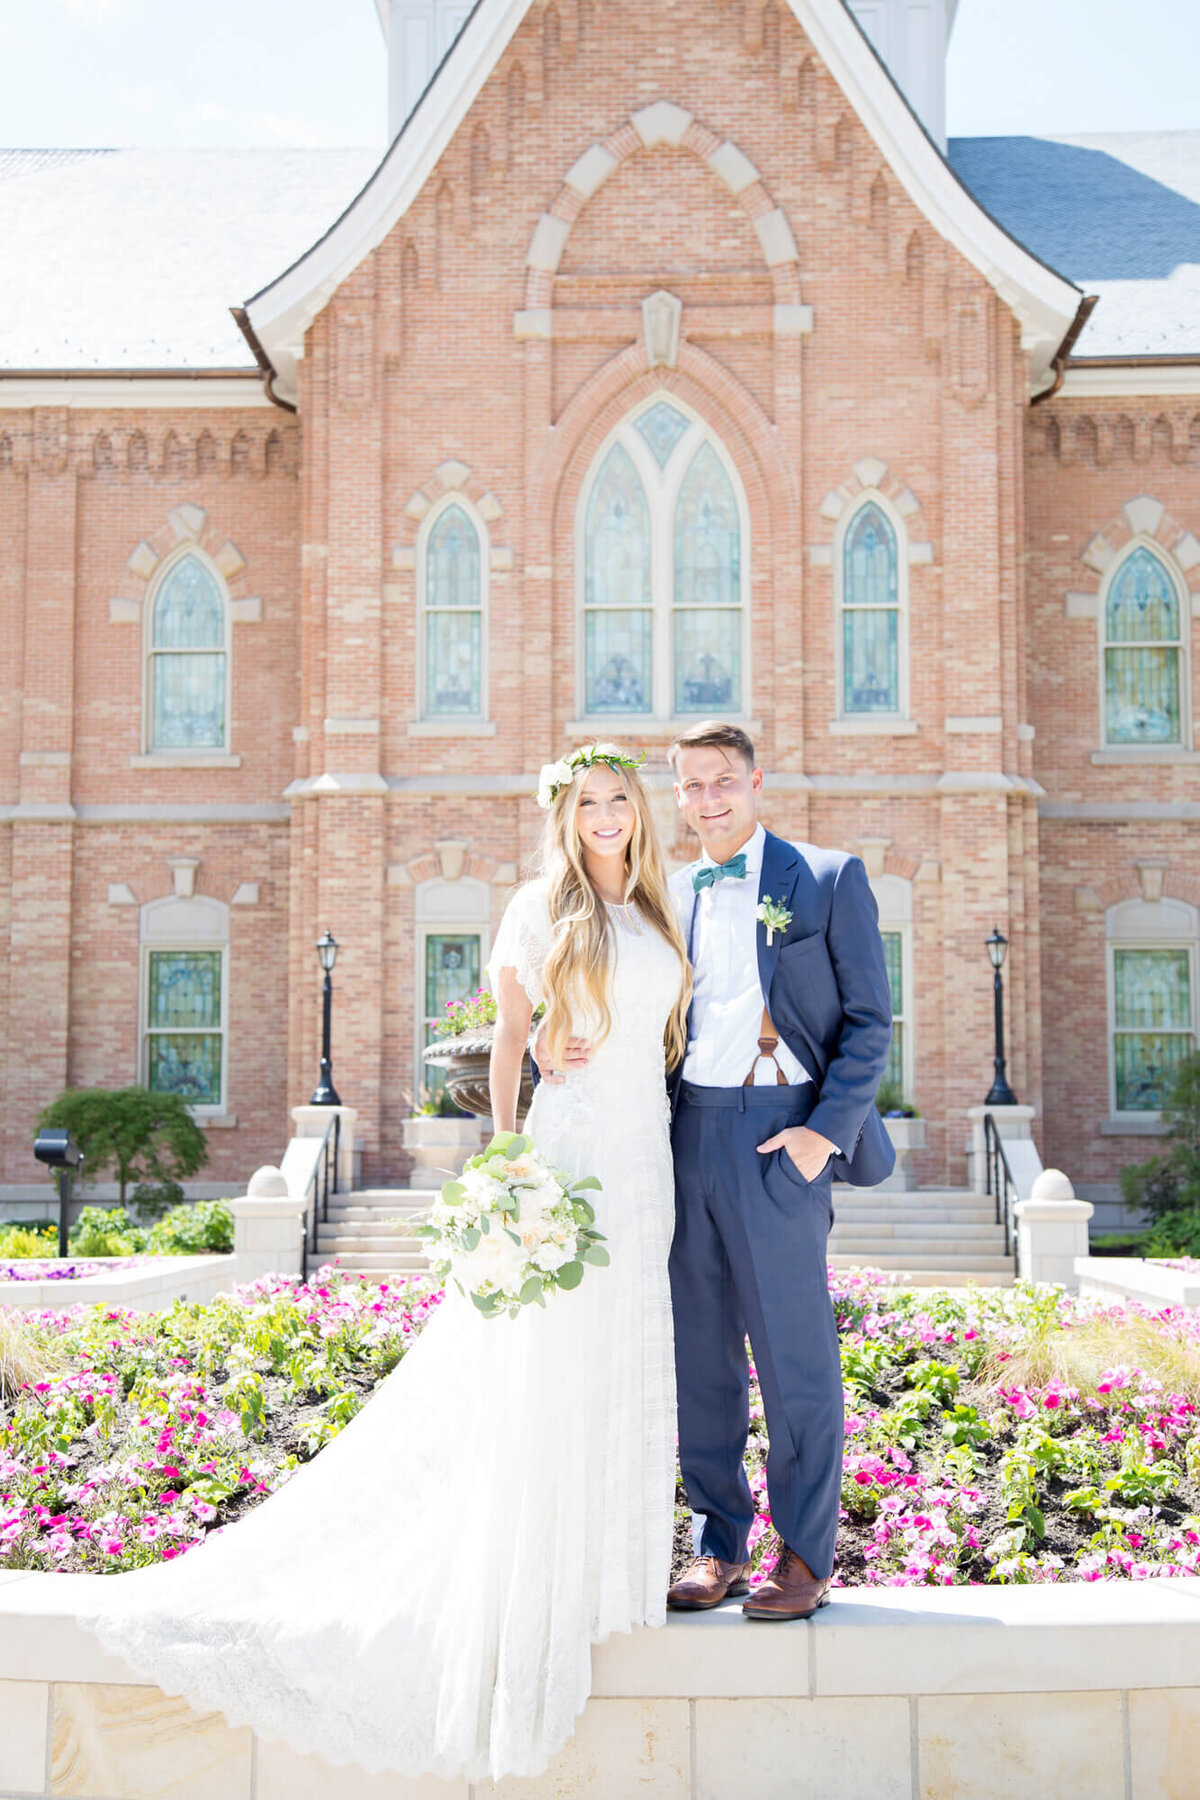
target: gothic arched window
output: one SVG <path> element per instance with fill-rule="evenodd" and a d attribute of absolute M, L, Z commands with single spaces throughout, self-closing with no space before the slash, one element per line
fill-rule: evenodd
<path fill-rule="evenodd" d="M 228 654 L 228 608 L 223 583 L 207 562 L 191 550 L 170 564 L 151 595 L 148 655 L 148 747 L 149 751 L 225 750 L 227 733 Z"/>
<path fill-rule="evenodd" d="M 901 566 L 898 531 L 879 501 L 870 497 L 851 514 L 841 538 L 840 583 L 839 587 L 841 676 L 840 713 L 845 717 L 901 714 L 902 633 Z"/>
<path fill-rule="evenodd" d="M 421 544 L 424 690 L 423 715 L 430 719 L 480 717 L 483 712 L 484 582 L 485 559 L 481 530 L 460 500 L 456 499 L 435 514 L 423 533 Z"/>
<path fill-rule="evenodd" d="M 624 421 L 602 454 L 585 488 L 581 510 L 583 712 L 588 716 L 625 714 L 660 717 L 712 713 L 738 714 L 742 711 L 745 622 L 745 507 L 726 457 L 704 422 L 662 397 Z"/>
<path fill-rule="evenodd" d="M 1103 606 L 1103 700 L 1105 744 L 1113 747 L 1143 744 L 1161 746 L 1181 745 L 1184 739 L 1181 700 L 1183 656 L 1182 613 L 1179 587 L 1161 556 L 1141 543 L 1122 559 L 1107 583 Z"/>

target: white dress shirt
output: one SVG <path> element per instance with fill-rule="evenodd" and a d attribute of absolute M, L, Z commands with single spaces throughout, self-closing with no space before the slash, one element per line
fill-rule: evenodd
<path fill-rule="evenodd" d="M 756 917 L 765 837 L 761 824 L 743 848 L 746 859 L 746 878 L 724 877 L 696 892 L 692 941 L 693 991 L 690 1037 L 682 1071 L 685 1081 L 708 1087 L 740 1087 L 758 1053 L 764 1001 L 759 975 L 757 949 L 759 922 Z M 775 1053 L 789 1085 L 800 1085 L 812 1079 L 781 1038 Z M 755 1085 L 776 1085 L 776 1069 L 769 1059 L 761 1059 L 755 1067 Z M 703 855 L 700 866 L 715 867 L 713 858 Z"/>

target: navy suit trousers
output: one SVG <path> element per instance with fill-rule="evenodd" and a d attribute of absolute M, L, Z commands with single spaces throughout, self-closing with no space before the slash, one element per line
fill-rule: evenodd
<path fill-rule="evenodd" d="M 781 1538 L 821 1578 L 832 1572 L 839 1514 L 843 1436 L 843 1405 L 838 1337 L 827 1282 L 827 1239 L 832 1220 L 832 1170 L 808 1184 L 783 1150 L 761 1155 L 756 1146 L 787 1127 L 804 1123 L 817 1098 L 814 1086 L 707 1089 L 682 1082 L 673 1127 L 676 1181 L 676 1226 L 670 1259 L 675 1338 L 681 1467 L 689 1503 L 700 1524 L 699 1552 L 731 1561 L 744 1560 L 753 1507 L 743 1459 L 749 1428 L 749 1371 L 744 1340 L 749 1337 L 764 1403 L 769 1440 L 767 1479 L 772 1521 Z"/>

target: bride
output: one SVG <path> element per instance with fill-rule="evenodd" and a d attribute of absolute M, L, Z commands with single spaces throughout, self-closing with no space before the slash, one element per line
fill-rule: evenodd
<path fill-rule="evenodd" d="M 599 1176 L 596 1214 L 612 1263 L 515 1318 L 488 1320 L 452 1290 L 411 1350 L 357 1417 L 310 1466 L 248 1517 L 178 1561 L 103 1579 L 85 1624 L 140 1674 L 193 1703 L 333 1763 L 473 1780 L 540 1773 L 571 1734 L 590 1691 L 590 1646 L 614 1632 L 663 1622 L 671 1549 L 675 1463 L 674 1379 L 667 1260 L 674 1221 L 665 1072 L 683 1056 L 689 988 L 687 958 L 643 783 L 631 758 L 604 744 L 579 750 L 543 771 L 539 800 L 548 807 L 541 877 L 518 890 L 507 908 L 487 970 L 499 1006 L 490 1077 L 496 1128 L 512 1130 L 532 1011 L 544 1001 L 551 1065 L 560 1065 L 567 1036 L 586 1035 L 596 1046 L 589 1066 L 538 1088 L 525 1128 L 549 1161 L 571 1174 Z"/>

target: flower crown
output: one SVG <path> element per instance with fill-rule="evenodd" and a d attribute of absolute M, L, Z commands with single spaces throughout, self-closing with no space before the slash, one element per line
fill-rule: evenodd
<path fill-rule="evenodd" d="M 542 767 L 536 796 L 538 805 L 547 810 L 552 806 L 559 792 L 574 781 L 576 774 L 600 764 L 635 771 L 646 761 L 646 752 L 635 758 L 624 752 L 617 746 L 609 744 L 592 744 L 575 749 L 566 757 Z"/>

